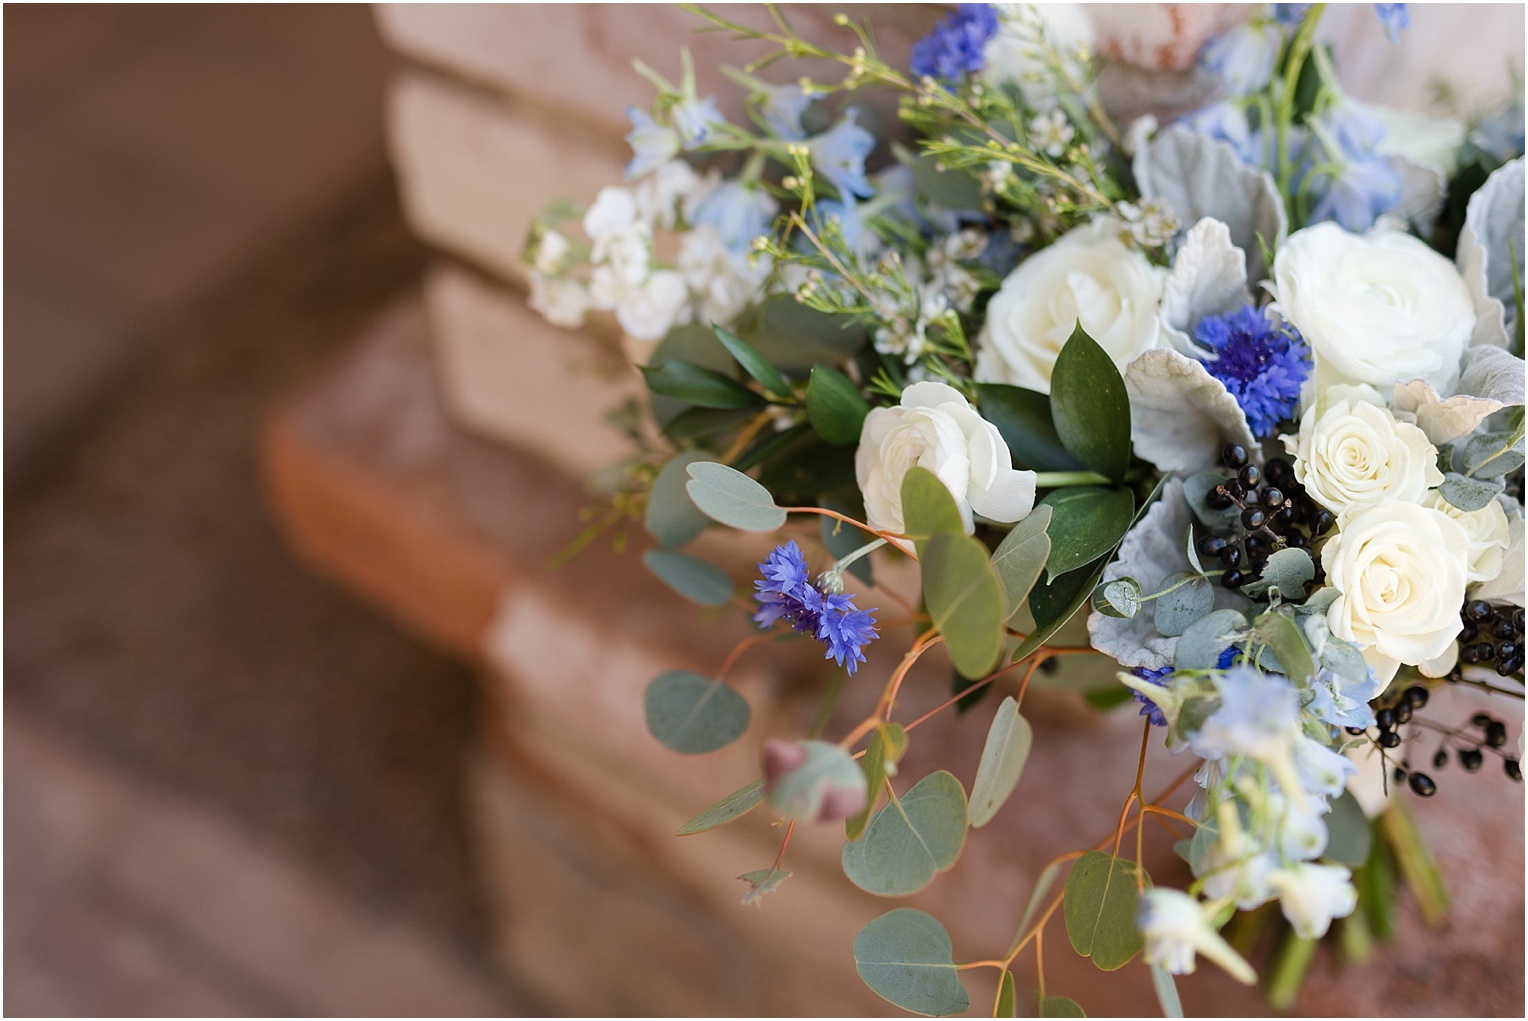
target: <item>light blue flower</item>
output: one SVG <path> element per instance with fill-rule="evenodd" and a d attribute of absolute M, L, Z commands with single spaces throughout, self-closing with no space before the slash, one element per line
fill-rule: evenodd
<path fill-rule="evenodd" d="M 1278 53 L 1283 41 L 1281 30 L 1277 24 L 1265 22 L 1247 22 L 1209 40 L 1199 55 L 1199 64 L 1203 69 L 1222 78 L 1230 96 L 1244 96 L 1264 88 L 1271 79 Z"/>
<path fill-rule="evenodd" d="M 1303 787 L 1307 792 L 1328 797 L 1338 796 L 1345 788 L 1348 778 L 1357 774 L 1357 767 L 1350 759 L 1316 740 L 1302 735 L 1294 743 L 1294 758 L 1295 770 Z"/>
<path fill-rule="evenodd" d="M 1196 133 L 1211 139 L 1224 142 L 1231 146 L 1241 161 L 1255 166 L 1261 163 L 1261 144 L 1249 127 L 1245 112 L 1235 103 L 1221 102 L 1200 110 L 1181 119 L 1180 123 Z"/>
<path fill-rule="evenodd" d="M 716 229 L 724 244 L 735 253 L 744 253 L 751 250 L 753 239 L 768 234 L 779 205 L 764 189 L 756 185 L 733 181 L 722 185 L 708 195 L 699 205 L 694 214 L 694 223 L 708 225 Z"/>
<path fill-rule="evenodd" d="M 687 151 L 693 150 L 708 141 L 715 126 L 725 123 L 725 118 L 716 107 L 716 100 L 712 97 L 683 99 L 670 110 L 670 117 L 674 130 L 678 133 L 680 146 Z"/>
<path fill-rule="evenodd" d="M 625 137 L 633 151 L 633 158 L 626 167 L 625 174 L 629 180 L 646 174 L 674 158 L 680 150 L 680 141 L 674 130 L 657 122 L 646 112 L 634 106 L 627 108 L 627 114 L 634 127 Z"/>
<path fill-rule="evenodd" d="M 861 212 L 860 204 L 855 202 L 852 197 L 846 196 L 843 201 L 823 200 L 816 203 L 810 218 L 814 230 L 820 235 L 824 226 L 830 222 L 835 221 L 847 247 L 859 255 L 867 242 L 873 242 L 873 235 L 867 235 L 867 228 Z"/>
<path fill-rule="evenodd" d="M 1347 162 L 1312 188 L 1319 196 L 1310 211 L 1308 224 L 1332 220 L 1350 232 L 1363 232 L 1373 225 L 1378 218 L 1396 207 L 1402 196 L 1402 186 L 1398 175 L 1386 158 Z"/>
<path fill-rule="evenodd" d="M 832 129 L 811 139 L 808 143 L 813 163 L 819 173 L 844 195 L 852 195 L 864 198 L 873 194 L 873 188 L 865 177 L 864 163 L 876 144 L 872 133 L 856 123 L 857 110 L 851 109 L 846 111 Z"/>
<path fill-rule="evenodd" d="M 1374 8 L 1382 23 L 1388 40 L 1393 44 L 1398 43 L 1401 31 L 1409 27 L 1410 19 L 1406 3 L 1374 3 Z"/>
<path fill-rule="evenodd" d="M 758 111 L 772 135 L 785 140 L 804 140 L 805 134 L 801 124 L 801 117 L 815 98 L 803 91 L 799 84 L 792 83 L 773 87 L 763 94 L 763 98 L 758 107 Z"/>
<path fill-rule="evenodd" d="M 1210 759 L 1241 755 L 1261 759 L 1278 758 L 1298 731 L 1299 717 L 1297 693 L 1286 677 L 1263 672 L 1248 666 L 1236 666 L 1211 676 L 1220 696 L 1220 704 L 1195 731 L 1187 735 L 1190 749 L 1202 758 Z"/>

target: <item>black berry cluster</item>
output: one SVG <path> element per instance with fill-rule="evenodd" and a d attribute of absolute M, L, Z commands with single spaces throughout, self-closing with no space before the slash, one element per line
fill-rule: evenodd
<path fill-rule="evenodd" d="M 1520 607 L 1492 604 L 1482 600 L 1472 600 L 1465 603 L 1461 612 L 1462 627 L 1458 639 L 1461 664 L 1493 666 L 1497 674 L 1504 677 L 1524 674 L 1524 610 Z"/>
<path fill-rule="evenodd" d="M 1431 767 L 1435 772 L 1444 769 L 1450 761 L 1450 748 L 1464 772 L 1475 773 L 1481 769 L 1488 751 L 1501 757 L 1505 774 L 1515 782 L 1523 780 L 1519 759 L 1501 751 L 1509 740 L 1505 722 L 1484 713 L 1476 713 L 1467 727 L 1449 728 L 1418 718 L 1414 715 L 1429 703 L 1429 690 L 1421 685 L 1412 685 L 1376 708 L 1374 742 L 1388 752 L 1403 745 L 1402 727 L 1416 723 L 1405 742 L 1410 745 L 1420 737 L 1420 728 L 1441 733 L 1440 743 L 1431 757 Z M 1439 787 L 1431 775 L 1411 767 L 1408 756 L 1394 766 L 1392 776 L 1397 784 L 1404 782 L 1419 797 L 1432 797 Z M 1354 735 L 1368 734 L 1364 728 L 1348 727 L 1347 732 Z"/>
<path fill-rule="evenodd" d="M 1220 581 L 1227 589 L 1240 589 L 1259 579 L 1270 555 L 1285 548 L 1310 548 L 1312 542 L 1335 527 L 1335 515 L 1315 503 L 1295 477 L 1292 466 L 1283 458 L 1269 459 L 1263 469 L 1250 461 L 1246 447 L 1231 442 L 1222 450 L 1222 464 L 1237 473 L 1207 493 L 1206 502 L 1214 510 L 1239 509 L 1239 515 L 1228 535 L 1205 533 L 1196 540 L 1196 548 L 1202 557 L 1219 559 L 1225 568 Z M 1321 581 L 1318 563 L 1316 582 Z"/>

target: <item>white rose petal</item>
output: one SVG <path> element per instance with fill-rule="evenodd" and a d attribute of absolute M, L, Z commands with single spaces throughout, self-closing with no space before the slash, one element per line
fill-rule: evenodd
<path fill-rule="evenodd" d="M 1508 602 L 1518 606 L 1524 606 L 1525 569 L 1528 559 L 1525 555 L 1525 528 L 1522 508 L 1511 504 L 1508 497 L 1500 496 L 1497 505 L 1506 507 L 1505 512 L 1508 518 L 1508 542 L 1501 569 L 1495 578 L 1480 583 L 1471 594 L 1472 597 L 1493 602 Z"/>
<path fill-rule="evenodd" d="M 1475 324 L 1474 306 L 1463 279 L 1453 265 L 1418 239 L 1397 231 L 1376 230 L 1364 235 L 1351 234 L 1329 221 L 1295 232 L 1279 247 L 1274 263 L 1274 290 L 1280 313 L 1298 329 L 1314 352 L 1313 384 L 1364 383 L 1376 386 L 1387 400 L 1396 383 L 1423 378 L 1439 393 L 1452 393 L 1460 371 L 1459 362 Z"/>
<path fill-rule="evenodd" d="M 1159 345 L 1161 334 L 1156 317 L 1166 272 L 1120 241 L 1120 224 L 1102 218 L 1066 233 L 1052 245 L 1028 257 L 1008 276 L 987 307 L 987 320 L 978 338 L 975 377 L 978 381 L 1013 384 L 1048 394 L 1055 360 L 1078 324 L 1108 353 L 1122 372 L 1136 356 Z"/>
<path fill-rule="evenodd" d="M 1402 501 L 1392 501 L 1367 508 L 1340 522 L 1339 532 L 1324 545 L 1320 557 L 1329 584 L 1341 593 L 1328 610 L 1328 622 L 1334 635 L 1357 644 L 1381 678 L 1392 678 L 1401 664 L 1418 665 L 1443 655 L 1459 631 L 1459 610 L 1464 601 L 1468 565 L 1464 556 L 1470 542 L 1463 526 L 1443 512 Z"/>
<path fill-rule="evenodd" d="M 1369 388 L 1339 386 L 1323 391 L 1320 399 L 1304 413 L 1297 437 L 1283 436 L 1287 452 L 1295 457 L 1294 472 L 1314 500 L 1340 517 L 1385 501 L 1420 502 L 1427 491 L 1443 482 L 1443 475 L 1437 468 L 1437 452 L 1421 428 L 1398 419 L 1381 404 L 1378 393 Z"/>
<path fill-rule="evenodd" d="M 901 486 L 909 468 L 920 466 L 934 473 L 947 486 L 959 507 L 968 533 L 974 529 L 973 512 L 996 522 L 1015 522 L 1027 516 L 1034 504 L 1036 473 L 1012 469 L 1010 451 L 995 426 L 984 420 L 956 390 L 943 383 L 928 381 L 907 386 L 898 407 L 873 409 L 865 419 L 856 458 L 856 477 L 865 502 L 868 523 L 874 529 L 899 533 L 905 530 L 901 501 Z"/>
<path fill-rule="evenodd" d="M 1464 529 L 1468 538 L 1467 559 L 1467 582 L 1471 584 L 1495 580 L 1502 570 L 1504 557 L 1509 543 L 1509 521 L 1501 503 L 1494 501 L 1475 511 L 1465 511 L 1454 507 L 1435 490 L 1429 493 L 1423 505 L 1440 511 L 1459 523 Z"/>

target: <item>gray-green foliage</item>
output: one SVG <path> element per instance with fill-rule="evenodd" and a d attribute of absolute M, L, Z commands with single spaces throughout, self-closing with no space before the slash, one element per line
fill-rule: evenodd
<path fill-rule="evenodd" d="M 776 530 L 784 524 L 787 518 L 786 512 L 776 505 L 769 491 L 754 480 L 730 467 L 714 462 L 702 461 L 687 465 L 686 470 L 690 478 L 685 488 L 696 507 L 715 521 L 743 531 L 767 532 Z"/>
<path fill-rule="evenodd" d="M 660 549 L 646 551 L 643 555 L 643 564 L 655 575 L 673 590 L 697 603 L 707 606 L 722 606 L 730 600 L 733 589 L 731 580 L 723 570 L 708 562 L 674 550 Z"/>
<path fill-rule="evenodd" d="M 1092 959 L 1101 970 L 1112 971 L 1126 964 L 1142 946 L 1142 936 L 1136 922 L 1139 906 L 1137 883 L 1138 865 L 1100 851 L 1089 851 L 1074 864 L 1064 890 L 1063 910 L 1068 935 L 1076 952 Z"/>
<path fill-rule="evenodd" d="M 969 996 L 961 983 L 953 958 L 950 938 L 943 926 L 931 916 L 915 909 L 900 908 L 878 917 L 863 928 L 855 938 L 853 950 L 858 974 L 873 991 L 896 1006 L 914 1013 L 929 1016 L 947 1016 L 962 1013 L 970 1006 Z"/>
<path fill-rule="evenodd" d="M 734 741 L 746 730 L 751 715 L 746 699 L 717 679 L 712 680 L 685 670 L 670 670 L 660 675 L 649 684 L 644 698 L 647 727 L 654 736 L 671 750 L 685 754 L 700 754 L 716 750 Z"/>
<path fill-rule="evenodd" d="M 991 821 L 1013 791 L 1021 776 L 1032 746 L 1033 734 L 1030 724 L 1020 713 L 1017 702 L 1010 696 L 1005 698 L 994 715 L 983 749 L 970 797 L 968 815 L 971 826 L 979 828 Z"/>
<path fill-rule="evenodd" d="M 902 896 L 915 892 L 930 883 L 936 874 L 953 866 L 963 848 L 967 829 L 966 795 L 957 778 L 945 771 L 938 771 L 920 780 L 901 799 L 894 799 L 872 817 L 862 839 L 844 844 L 841 861 L 847 877 L 864 891 L 883 896 Z"/>

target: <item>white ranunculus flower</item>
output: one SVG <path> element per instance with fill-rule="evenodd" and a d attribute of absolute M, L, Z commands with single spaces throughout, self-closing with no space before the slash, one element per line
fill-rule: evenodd
<path fill-rule="evenodd" d="M 1469 539 L 1462 525 L 1443 512 L 1398 500 L 1371 506 L 1341 520 L 1337 534 L 1326 542 L 1320 556 L 1329 584 L 1341 593 L 1327 611 L 1332 634 L 1357 644 L 1380 678 L 1389 680 L 1402 664 L 1418 665 L 1443 655 L 1460 631 L 1459 612 L 1465 596 Z"/>
<path fill-rule="evenodd" d="M 1282 437 L 1288 453 L 1293 456 L 1295 475 L 1315 501 L 1340 516 L 1386 501 L 1420 502 L 1429 489 L 1442 483 L 1444 478 L 1437 466 L 1437 451 L 1418 426 L 1399 420 L 1385 407 L 1378 393 L 1370 387 L 1336 386 L 1325 389 L 1302 417 L 1298 435 Z"/>
<path fill-rule="evenodd" d="M 689 300 L 689 290 L 678 272 L 665 270 L 653 273 L 642 285 L 625 291 L 615 306 L 615 313 L 619 324 L 626 333 L 637 340 L 656 340 L 662 338 L 685 314 Z"/>
<path fill-rule="evenodd" d="M 1278 249 L 1273 265 L 1274 291 L 1280 313 L 1297 328 L 1314 352 L 1313 384 L 1366 383 L 1377 387 L 1387 400 L 1395 384 L 1423 378 L 1440 393 L 1451 393 L 1459 377 L 1461 356 L 1473 330 L 1476 316 L 1469 292 L 1455 265 L 1415 238 L 1399 231 L 1379 229 L 1363 235 L 1349 233 L 1331 221 L 1296 231 Z"/>
<path fill-rule="evenodd" d="M 1422 504 L 1440 511 L 1461 524 L 1468 538 L 1467 559 L 1467 584 L 1493 581 L 1502 572 L 1505 554 L 1509 544 L 1509 520 L 1500 502 L 1494 501 L 1475 511 L 1465 511 L 1453 506 L 1437 491 L 1432 491 Z"/>
<path fill-rule="evenodd" d="M 1057 357 L 1078 323 L 1111 357 L 1122 372 L 1135 357 L 1159 345 L 1161 332 L 1156 318 L 1167 270 L 1152 265 L 1141 253 L 1122 243 L 1120 223 L 1101 217 L 1090 224 L 1071 230 L 1051 245 L 1028 257 L 1007 277 L 987 307 L 987 320 L 978 338 L 975 378 L 981 382 L 1007 383 L 1049 394 L 1051 374 Z"/>
<path fill-rule="evenodd" d="M 1357 898 L 1349 869 L 1339 866 L 1300 863 L 1270 874 L 1269 882 L 1278 892 L 1283 913 L 1300 939 L 1318 939 L 1326 934 L 1333 919 L 1347 916 L 1356 908 Z"/>
<path fill-rule="evenodd" d="M 974 529 L 973 512 L 996 522 L 1017 522 L 1033 509 L 1036 484 L 1035 472 L 1014 470 L 1008 447 L 995 426 L 983 419 L 958 391 L 944 383 L 925 380 L 906 387 L 898 407 L 873 409 L 866 417 L 855 459 L 857 481 L 864 498 L 868 525 L 877 530 L 899 533 L 905 531 L 901 500 L 901 486 L 909 469 L 918 465 L 934 473 L 950 491 L 960 509 L 968 533 Z"/>

